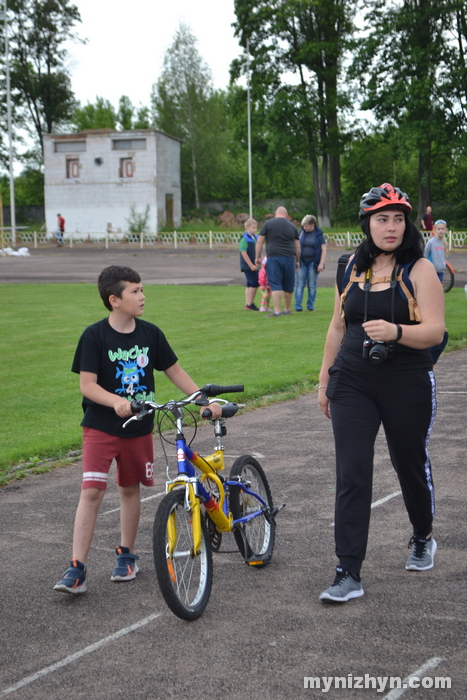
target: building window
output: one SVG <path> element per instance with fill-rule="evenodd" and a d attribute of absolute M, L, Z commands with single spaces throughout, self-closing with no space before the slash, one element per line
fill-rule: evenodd
<path fill-rule="evenodd" d="M 70 158 L 66 160 L 66 179 L 79 179 L 80 175 L 80 164 L 79 159 L 72 159 Z"/>
<path fill-rule="evenodd" d="M 71 153 L 78 152 L 82 152 L 86 151 L 86 141 L 54 141 L 54 151 L 64 153 L 62 152 Z"/>
<path fill-rule="evenodd" d="M 132 178 L 134 173 L 134 166 L 132 158 L 120 158 L 119 175 L 120 178 Z"/>
<path fill-rule="evenodd" d="M 146 149 L 146 139 L 118 139 L 112 140 L 112 146 L 113 150 L 129 150 Z"/>

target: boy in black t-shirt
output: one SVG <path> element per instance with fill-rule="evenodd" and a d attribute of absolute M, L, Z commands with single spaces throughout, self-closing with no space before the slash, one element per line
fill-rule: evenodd
<path fill-rule="evenodd" d="M 154 370 L 163 371 L 178 389 L 188 396 L 199 388 L 177 362 L 177 358 L 161 330 L 153 324 L 139 319 L 143 312 L 145 298 L 139 274 L 129 267 L 111 266 L 104 269 L 98 278 L 98 288 L 105 306 L 110 312 L 109 317 L 86 328 L 79 341 L 71 370 L 80 374 L 80 388 L 83 395 L 83 478 L 81 494 L 75 517 L 72 560 L 54 590 L 75 594 L 86 592 L 86 562 L 93 535 L 99 507 L 105 492 L 111 461 L 116 458 L 117 468 L 116 479 L 121 503 L 121 543 L 116 549 L 116 565 L 110 580 L 115 582 L 133 580 L 138 572 L 137 557 L 133 552 L 140 516 L 140 484 L 150 486 L 154 485 L 153 418 L 149 416 L 122 429 L 123 422 L 132 415 L 130 403 L 134 399 L 154 400 Z M 214 403 L 210 405 L 213 418 L 221 416 L 221 405 Z"/>

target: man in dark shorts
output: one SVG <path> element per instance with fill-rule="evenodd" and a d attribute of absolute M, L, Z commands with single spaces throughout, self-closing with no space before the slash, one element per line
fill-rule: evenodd
<path fill-rule="evenodd" d="M 256 246 L 256 265 L 261 265 L 263 243 L 266 242 L 267 265 L 266 270 L 268 281 L 271 288 L 274 310 L 267 317 L 277 317 L 283 315 L 290 315 L 290 309 L 295 283 L 295 274 L 300 264 L 300 245 L 298 232 L 294 225 L 288 220 L 288 213 L 286 207 L 280 206 L 275 210 L 275 217 L 267 221 L 261 229 Z M 281 301 L 284 296 L 284 310 L 281 314 Z"/>

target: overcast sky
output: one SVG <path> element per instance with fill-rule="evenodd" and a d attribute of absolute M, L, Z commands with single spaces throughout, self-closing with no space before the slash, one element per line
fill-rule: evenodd
<path fill-rule="evenodd" d="M 233 0 L 138 0 L 131 2 L 120 0 L 73 0 L 80 12 L 82 23 L 77 25 L 77 34 L 89 41 L 85 45 L 67 42 L 66 47 L 68 52 L 73 91 L 82 105 L 95 102 L 97 96 L 107 99 L 117 108 L 120 95 L 127 95 L 136 107 L 141 103 L 149 106 L 152 85 L 160 75 L 164 54 L 172 42 L 180 21 L 187 23 L 198 40 L 198 51 L 211 69 L 215 88 L 227 88 L 230 62 L 242 52 L 231 25 L 235 20 Z"/>

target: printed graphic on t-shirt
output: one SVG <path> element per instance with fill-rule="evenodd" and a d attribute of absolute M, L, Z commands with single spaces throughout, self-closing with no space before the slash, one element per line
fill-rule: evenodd
<path fill-rule="evenodd" d="M 145 372 L 144 368 L 149 365 L 148 347 L 140 348 L 137 344 L 130 350 L 125 350 L 119 349 L 116 351 L 108 350 L 109 359 L 116 364 L 116 373 L 115 378 L 120 380 L 120 386 L 115 389 L 115 393 L 126 396 L 129 400 L 137 399 L 148 400 L 154 400 L 154 392 L 145 393 L 148 387 L 144 384 Z"/>

